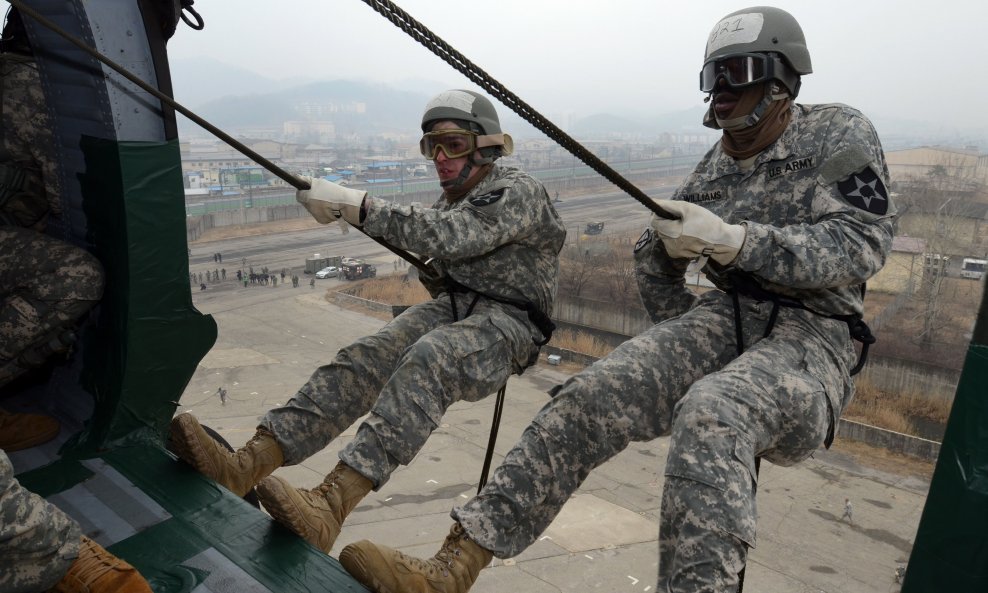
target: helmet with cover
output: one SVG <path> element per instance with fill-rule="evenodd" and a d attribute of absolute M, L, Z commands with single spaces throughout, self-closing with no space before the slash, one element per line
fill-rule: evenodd
<path fill-rule="evenodd" d="M 479 149 L 481 157 L 473 160 L 478 164 L 485 164 L 493 161 L 499 157 L 511 154 L 514 146 L 510 135 L 502 132 L 497 114 L 492 103 L 485 97 L 476 92 L 464 90 L 448 90 L 437 95 L 428 102 L 423 113 L 421 125 L 424 135 L 420 143 L 421 152 L 426 158 L 435 159 L 439 150 L 443 150 L 447 157 L 453 158 L 470 154 Z M 432 131 L 432 126 L 438 121 L 451 121 L 460 126 L 461 130 L 446 130 Z M 456 146 L 452 146 L 452 140 L 455 136 Z"/>
<path fill-rule="evenodd" d="M 783 83 L 794 98 L 798 93 L 801 75 L 812 73 L 811 61 L 802 29 L 793 16 L 784 10 L 766 6 L 756 6 L 731 13 L 719 21 L 711 32 L 707 41 L 703 67 L 700 74 L 700 87 L 702 92 L 712 92 L 719 77 L 725 77 L 730 86 L 741 87 L 774 79 Z"/>

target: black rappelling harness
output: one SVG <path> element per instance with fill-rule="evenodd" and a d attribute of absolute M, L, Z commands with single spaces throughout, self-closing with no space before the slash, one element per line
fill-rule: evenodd
<path fill-rule="evenodd" d="M 466 286 L 447 275 L 444 279 L 451 302 L 454 321 L 458 319 L 455 298 L 456 293 L 474 294 L 474 296 L 467 309 L 465 316 L 469 316 L 472 312 L 475 305 L 481 297 L 500 303 L 509 305 L 522 310 L 527 314 L 529 321 L 541 332 L 543 340 L 532 339 L 534 343 L 540 347 L 548 343 L 551 339 L 552 334 L 556 327 L 549 316 L 530 300 L 516 300 L 481 292 Z"/>
<path fill-rule="evenodd" d="M 549 342 L 553 332 L 556 327 L 549 316 L 532 302 L 527 300 L 515 300 L 483 293 L 466 286 L 447 275 L 444 279 L 447 291 L 449 295 L 454 322 L 460 320 L 456 304 L 456 293 L 474 294 L 463 317 L 468 317 L 481 297 L 518 308 L 526 312 L 529 321 L 541 332 L 543 340 L 532 339 L 539 348 Z M 477 492 L 479 494 L 487 481 L 502 414 L 506 390 L 506 383 L 497 392 L 490 434 Z"/>
<path fill-rule="evenodd" d="M 739 296 L 743 295 L 762 302 L 772 302 L 772 308 L 768 322 L 762 336 L 764 338 L 769 336 L 777 320 L 779 309 L 784 307 L 804 310 L 822 317 L 842 321 L 847 324 L 851 338 L 862 343 L 862 349 L 857 362 L 848 374 L 852 376 L 860 372 L 866 362 L 869 346 L 877 341 L 860 313 L 843 315 L 821 313 L 806 306 L 798 300 L 783 296 L 763 288 L 748 275 L 733 271 L 729 275 L 733 288 L 728 292 L 732 296 L 737 344 L 737 351 L 740 356 L 744 351 L 742 324 Z M 865 292 L 865 285 L 862 283 L 862 299 Z"/>

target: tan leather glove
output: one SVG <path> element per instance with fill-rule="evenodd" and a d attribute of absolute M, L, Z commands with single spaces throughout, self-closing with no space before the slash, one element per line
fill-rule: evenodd
<path fill-rule="evenodd" d="M 318 222 L 326 224 L 341 218 L 351 225 L 361 227 L 360 209 L 367 192 L 344 187 L 321 178 L 314 178 L 306 176 L 299 177 L 310 185 L 310 190 L 296 190 L 296 200 L 303 205 Z"/>
<path fill-rule="evenodd" d="M 742 225 L 726 223 L 719 217 L 703 207 L 683 201 L 654 200 L 660 207 L 671 214 L 680 216 L 675 220 L 663 219 L 653 215 L 651 225 L 671 257 L 691 259 L 706 256 L 723 265 L 730 265 L 737 256 L 746 238 L 746 228 Z"/>

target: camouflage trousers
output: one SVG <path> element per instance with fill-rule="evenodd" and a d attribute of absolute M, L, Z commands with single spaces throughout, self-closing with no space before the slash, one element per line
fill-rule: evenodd
<path fill-rule="evenodd" d="M 86 250 L 32 230 L 13 226 L 0 226 L 0 285 L 3 297 L 0 312 L 0 367 L 55 338 L 58 331 L 73 323 L 94 305 L 103 293 L 103 270 L 97 259 Z"/>
<path fill-rule="evenodd" d="M 583 372 L 570 378 L 533 420 L 480 494 L 452 512 L 473 540 L 502 558 L 517 555 L 536 540 L 591 471 L 632 443 L 671 435 L 660 514 L 658 591 L 733 591 L 746 558 L 747 547 L 755 545 L 755 458 L 758 454 L 782 466 L 804 460 L 824 441 L 833 420 L 827 391 L 840 402 L 851 383 L 846 371 L 854 353 L 849 344 L 838 353 L 814 325 L 838 323 L 800 310 L 782 309 L 772 333 L 762 339 L 771 306 L 741 299 L 746 351 L 738 357 L 732 306 L 728 296 L 716 291 L 706 293 L 695 308 L 681 316 L 656 325 L 622 345 Z"/>
<path fill-rule="evenodd" d="M 0 449 L 0 559 L 0 593 L 32 593 L 47 590 L 62 578 L 78 555 L 81 538 L 81 531 L 78 525 L 59 509 L 39 496 L 23 488 L 14 477 L 12 465 L 5 452 Z"/>
<path fill-rule="evenodd" d="M 457 295 L 459 321 L 454 322 L 449 297 L 443 296 L 409 308 L 377 332 L 341 349 L 332 362 L 317 369 L 306 383 L 285 406 L 270 410 L 260 423 L 271 431 L 281 446 L 287 464 L 297 464 L 317 452 L 364 414 L 371 413 L 360 425 L 353 441 L 341 451 L 340 458 L 380 488 L 399 465 L 407 465 L 439 424 L 447 408 L 457 400 L 478 401 L 501 388 L 512 373 L 519 373 L 535 359 L 538 351 L 532 339 L 536 332 L 522 312 L 510 306 L 481 299 L 465 319 L 467 295 Z"/>

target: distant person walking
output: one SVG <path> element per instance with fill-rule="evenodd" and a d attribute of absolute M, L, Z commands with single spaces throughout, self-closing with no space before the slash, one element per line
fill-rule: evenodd
<path fill-rule="evenodd" d="M 853 509 L 852 504 L 849 498 L 845 498 L 844 505 L 844 510 L 842 515 L 841 520 L 847 519 L 848 523 L 853 525 L 853 521 L 852 516 Z"/>
<path fill-rule="evenodd" d="M 225 390 L 225 388 L 221 386 L 217 389 L 217 394 L 220 398 L 221 404 L 225 406 L 227 397 L 227 390 Z"/>

